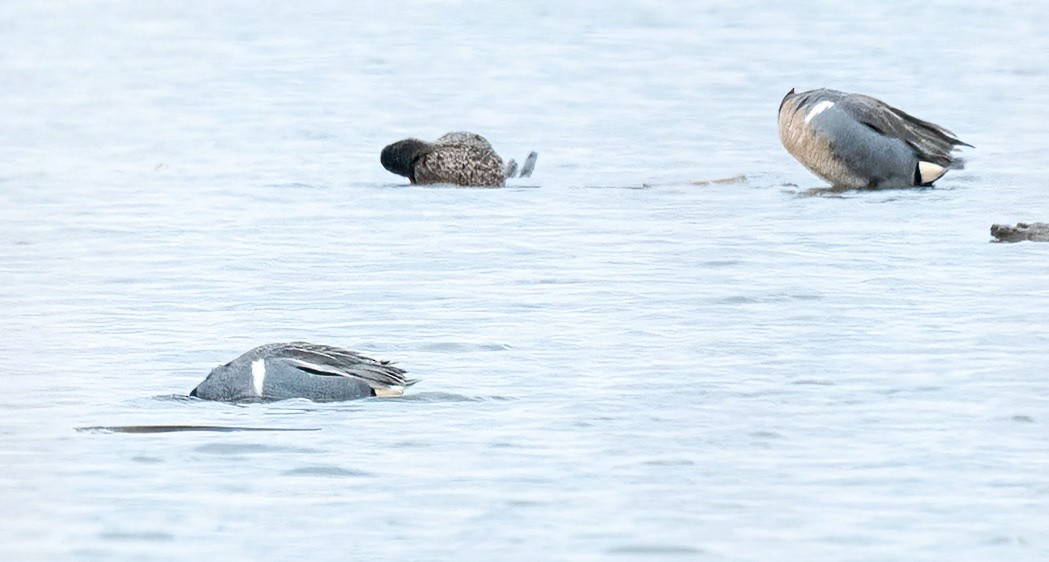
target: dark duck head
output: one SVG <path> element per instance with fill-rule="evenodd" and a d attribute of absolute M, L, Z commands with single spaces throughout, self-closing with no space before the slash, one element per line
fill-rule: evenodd
<path fill-rule="evenodd" d="M 381 163 L 385 169 L 391 172 L 408 178 L 413 184 L 416 180 L 414 170 L 416 163 L 420 158 L 431 150 L 431 144 L 418 139 L 410 138 L 395 142 L 385 147 L 381 153 Z"/>

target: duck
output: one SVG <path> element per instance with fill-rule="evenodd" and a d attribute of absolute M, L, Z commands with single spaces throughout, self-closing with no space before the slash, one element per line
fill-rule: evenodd
<path fill-rule="evenodd" d="M 376 360 L 342 348 L 297 341 L 286 343 L 273 343 L 259 346 L 212 370 L 206 378 L 190 392 L 189 396 L 207 400 L 227 402 L 263 402 L 297 398 L 303 398 L 318 402 L 329 402 L 371 397 L 402 396 L 406 388 L 418 382 L 405 378 L 406 371 L 387 361 Z"/>
<path fill-rule="evenodd" d="M 1014 226 L 998 224 L 993 224 L 990 229 L 992 236 L 994 236 L 998 242 L 1020 242 L 1026 240 L 1040 242 L 1049 242 L 1049 223 L 1036 222 L 1032 223 L 1018 223 Z"/>
<path fill-rule="evenodd" d="M 384 168 L 392 173 L 407 177 L 411 183 L 420 185 L 447 184 L 472 187 L 503 187 L 508 177 L 515 177 L 517 173 L 517 163 L 511 159 L 506 165 L 484 136 L 469 132 L 450 132 L 431 142 L 413 138 L 400 140 L 384 147 L 379 158 Z M 530 177 L 538 154 L 533 151 L 528 155 L 520 173 L 520 177 Z"/>
<path fill-rule="evenodd" d="M 780 140 L 790 154 L 813 173 L 832 184 L 833 188 L 852 189 L 902 188 L 931 185 L 949 170 L 963 168 L 963 161 L 951 153 L 961 146 L 973 147 L 942 126 L 917 118 L 873 97 L 823 88 L 797 93 L 792 89 L 784 97 L 779 107 L 778 124 Z"/>

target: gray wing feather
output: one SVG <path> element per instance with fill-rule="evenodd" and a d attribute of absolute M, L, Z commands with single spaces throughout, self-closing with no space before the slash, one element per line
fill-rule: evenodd
<path fill-rule="evenodd" d="M 875 98 L 861 94 L 851 94 L 840 99 L 839 103 L 860 121 L 884 135 L 902 140 L 912 146 L 918 153 L 921 159 L 947 167 L 954 163 L 956 159 L 951 155 L 951 151 L 958 145 L 971 146 L 959 139 L 950 131 L 938 125 L 917 118 L 903 111 L 893 107 Z"/>
<path fill-rule="evenodd" d="M 376 360 L 345 349 L 303 342 L 293 342 L 282 346 L 281 353 L 292 365 L 318 375 L 339 376 L 358 378 L 385 385 L 408 386 L 416 382 L 405 377 L 406 371 L 387 361 Z"/>

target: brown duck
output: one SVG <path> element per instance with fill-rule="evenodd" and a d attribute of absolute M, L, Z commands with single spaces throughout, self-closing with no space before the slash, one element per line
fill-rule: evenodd
<path fill-rule="evenodd" d="M 386 146 L 382 151 L 380 159 L 384 168 L 393 173 L 407 177 L 414 184 L 446 184 L 481 187 L 503 187 L 506 178 L 516 176 L 517 164 L 512 160 L 506 164 L 482 135 L 466 132 L 451 132 L 431 142 L 413 138 L 401 140 Z M 537 153 L 531 152 L 525 162 L 519 177 L 529 177 L 535 165 Z"/>

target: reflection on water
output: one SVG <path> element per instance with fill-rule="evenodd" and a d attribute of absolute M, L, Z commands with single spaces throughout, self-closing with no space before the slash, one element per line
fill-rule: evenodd
<path fill-rule="evenodd" d="M 231 432 L 254 431 L 317 431 L 321 428 L 282 428 L 250 427 L 191 425 L 140 425 L 138 426 L 110 426 L 78 427 L 75 431 L 98 433 L 126 433 L 141 434 L 187 432 Z"/>

